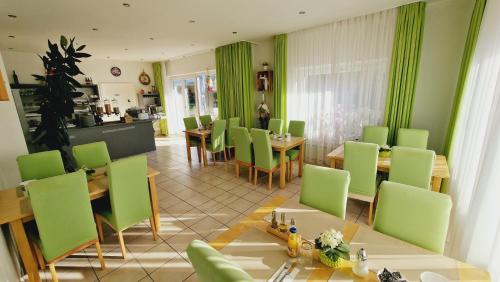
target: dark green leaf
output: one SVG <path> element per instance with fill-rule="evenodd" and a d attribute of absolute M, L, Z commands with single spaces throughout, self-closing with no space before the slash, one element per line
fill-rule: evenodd
<path fill-rule="evenodd" d="M 78 52 L 74 54 L 74 57 L 77 58 L 83 58 L 90 57 L 91 55 L 87 53 Z"/>
<path fill-rule="evenodd" d="M 66 47 L 68 43 L 68 41 L 67 38 L 65 36 L 61 35 L 60 39 L 60 43 L 63 48 L 67 48 Z"/>
<path fill-rule="evenodd" d="M 86 46 L 87 45 L 83 45 L 79 46 L 76 50 L 76 51 L 80 51 L 84 49 Z"/>

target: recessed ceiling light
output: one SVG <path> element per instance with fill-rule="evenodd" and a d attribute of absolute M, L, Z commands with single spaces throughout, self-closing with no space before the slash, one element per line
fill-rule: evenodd
<path fill-rule="evenodd" d="M 304 11 L 299 11 L 298 13 L 299 15 L 303 15 L 307 13 Z"/>
<path fill-rule="evenodd" d="M 126 51 L 128 51 L 128 48 L 123 49 Z"/>
<path fill-rule="evenodd" d="M 17 18 L 17 16 L 12 14 L 9 14 L 8 17 L 13 18 Z"/>
<path fill-rule="evenodd" d="M 152 37 L 150 37 L 149 40 L 154 40 L 154 38 Z"/>
<path fill-rule="evenodd" d="M 105 57 L 108 59 L 111 57 L 109 56 Z"/>
<path fill-rule="evenodd" d="M 7 37 L 11 38 L 15 38 L 15 36 L 14 35 L 10 35 Z"/>
<path fill-rule="evenodd" d="M 193 23 L 197 22 L 193 19 L 192 19 L 187 22 L 191 23 Z"/>
<path fill-rule="evenodd" d="M 128 7 L 132 6 L 128 3 L 122 3 L 123 6 L 128 8 Z"/>
<path fill-rule="evenodd" d="M 193 43 L 191 43 L 190 46 L 195 46 L 195 44 Z"/>
<path fill-rule="evenodd" d="M 98 28 L 92 28 L 93 31 L 98 31 Z"/>
<path fill-rule="evenodd" d="M 10 50 L 14 50 L 14 48 L 12 47 L 7 48 Z"/>
<path fill-rule="evenodd" d="M 235 31 L 233 31 L 232 34 L 235 35 L 238 33 Z"/>

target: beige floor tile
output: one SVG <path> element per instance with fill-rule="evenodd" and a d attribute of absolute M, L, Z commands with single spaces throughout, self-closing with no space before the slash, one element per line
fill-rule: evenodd
<path fill-rule="evenodd" d="M 259 192 L 257 191 L 252 191 L 241 197 L 244 199 L 254 203 L 258 203 L 267 197 L 267 195 Z"/>
<path fill-rule="evenodd" d="M 227 205 L 238 199 L 239 199 L 239 197 L 235 195 L 228 192 L 224 192 L 226 193 L 222 194 L 216 198 L 214 198 L 214 200 L 225 205 Z"/>
<path fill-rule="evenodd" d="M 222 223 L 211 217 L 207 216 L 207 217 L 191 226 L 190 229 L 201 235 L 203 237 L 205 237 L 209 235 L 215 231 L 222 229 L 226 228 L 225 227 Z"/>
<path fill-rule="evenodd" d="M 206 214 L 202 211 L 196 208 L 193 208 L 193 209 L 179 216 L 177 216 L 177 219 L 183 223 L 185 225 L 189 227 L 198 222 L 201 220 L 205 219 L 208 215 Z"/>
<path fill-rule="evenodd" d="M 166 240 L 166 242 L 180 254 L 182 255 L 185 251 L 187 248 L 188 244 L 192 241 L 196 239 L 202 240 L 203 239 L 199 234 L 192 230 L 188 228 L 183 231 L 174 235 Z"/>
<path fill-rule="evenodd" d="M 193 206 L 183 201 L 176 204 L 165 209 L 168 213 L 172 215 L 177 216 L 181 215 L 187 212 L 192 209 L 193 209 Z"/>
<path fill-rule="evenodd" d="M 197 207 L 199 209 L 205 213 L 209 214 L 210 213 L 214 212 L 222 208 L 224 205 L 214 200 L 210 201 L 208 201 L 205 203 Z"/>
<path fill-rule="evenodd" d="M 238 212 L 242 213 L 244 212 L 251 207 L 254 203 L 249 201 L 242 198 L 240 198 L 227 205 L 229 207 L 233 209 Z"/>
<path fill-rule="evenodd" d="M 145 269 L 147 273 L 151 273 L 157 269 L 170 260 L 179 255 L 172 247 L 165 243 L 162 243 L 145 252 L 135 253 L 134 256 L 141 266 Z"/>
<path fill-rule="evenodd" d="M 209 214 L 212 217 L 218 221 L 222 223 L 227 225 L 231 220 L 240 215 L 242 215 L 240 213 L 226 206 L 224 206 L 224 207 L 214 212 Z"/>
<path fill-rule="evenodd" d="M 194 270 L 190 264 L 179 255 L 178 255 L 166 263 L 162 265 L 156 270 L 149 275 L 155 282 L 179 282 L 183 281 L 194 273 Z"/>
<path fill-rule="evenodd" d="M 136 282 L 148 275 L 137 260 L 133 259 L 123 265 L 117 270 L 107 274 L 100 278 L 99 279 L 104 282 L 109 281 L 132 282 Z"/>

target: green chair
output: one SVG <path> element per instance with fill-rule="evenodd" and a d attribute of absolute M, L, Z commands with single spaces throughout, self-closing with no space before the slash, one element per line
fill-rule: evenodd
<path fill-rule="evenodd" d="M 51 151 L 48 151 L 19 156 L 16 158 L 22 181 L 32 180 L 37 179 L 42 179 L 46 178 L 65 174 L 64 164 L 59 151 L 55 150 Z"/>
<path fill-rule="evenodd" d="M 205 282 L 249 282 L 254 281 L 252 277 L 239 266 L 228 259 L 208 244 L 199 240 L 193 240 L 189 245 L 186 252 L 193 266 L 200 281 Z"/>
<path fill-rule="evenodd" d="M 429 133 L 429 130 L 400 128 L 397 134 L 397 146 L 412 147 L 412 148 L 427 149 L 427 145 Z"/>
<path fill-rule="evenodd" d="M 231 159 L 231 148 L 234 148 L 234 139 L 232 129 L 236 127 L 239 127 L 240 122 L 240 118 L 238 117 L 232 117 L 234 118 L 229 118 L 228 125 L 227 124 L 226 139 L 225 146 L 229 154 L 229 158 Z"/>
<path fill-rule="evenodd" d="M 249 183 L 252 179 L 252 172 L 254 164 L 254 159 L 252 147 L 252 141 L 249 133 L 247 128 L 243 127 L 233 127 L 232 130 L 233 137 L 235 149 L 235 163 L 236 177 L 239 178 L 240 166 L 248 167 L 249 171 Z"/>
<path fill-rule="evenodd" d="M 101 266 L 104 270 L 105 265 L 97 235 L 96 228 L 92 213 L 86 175 L 83 169 L 73 173 L 51 177 L 32 182 L 28 185 L 27 190 L 37 227 L 30 234 L 37 259 L 43 270 L 47 261 L 54 281 L 58 281 L 55 267 L 55 263 L 70 255 L 86 248 L 91 245 L 95 245 Z"/>
<path fill-rule="evenodd" d="M 288 132 L 289 133 L 294 137 L 304 137 L 305 123 L 305 121 L 293 120 L 292 119 L 289 123 Z M 289 180 L 291 179 L 293 168 L 293 161 L 298 159 L 299 153 L 300 155 L 300 150 L 298 149 L 291 149 L 285 152 L 290 159 Z"/>
<path fill-rule="evenodd" d="M 374 230 L 440 254 L 443 254 L 446 239 L 452 202 L 450 196 L 440 193 L 424 190 L 419 188 L 392 182 L 384 181 L 380 187 L 377 208 L 375 215 L 374 226 Z"/>
<path fill-rule="evenodd" d="M 373 143 L 351 142 L 349 141 L 344 143 L 344 160 L 343 169 L 349 171 L 351 180 L 350 180 L 348 197 L 370 203 L 369 211 L 368 224 L 371 225 L 372 223 L 373 205 L 377 191 L 377 173 L 378 151 L 378 145 Z"/>
<path fill-rule="evenodd" d="M 203 115 L 199 117 L 201 125 L 206 128 L 210 125 L 211 122 L 212 124 L 212 120 L 211 115 Z"/>
<path fill-rule="evenodd" d="M 400 147 L 396 146 L 392 148 L 391 160 L 391 164 L 389 172 L 389 181 L 413 186 L 423 188 L 429 190 L 431 181 L 435 155 L 434 151 L 405 147 Z"/>
<path fill-rule="evenodd" d="M 187 140 L 186 138 L 187 146 L 192 147 L 196 147 L 197 149 L 198 159 L 201 164 L 201 142 L 200 138 L 186 135 L 188 138 Z M 185 117 L 183 120 L 185 126 L 185 130 L 189 130 L 198 129 L 198 124 L 196 120 L 196 117 Z M 189 151 L 188 149 L 188 160 L 191 161 L 190 149 Z"/>
<path fill-rule="evenodd" d="M 280 119 L 271 119 L 269 120 L 268 129 L 269 131 L 275 134 L 282 134 L 283 121 Z"/>
<path fill-rule="evenodd" d="M 348 192 L 350 180 L 349 172 L 347 171 L 312 165 L 305 165 L 300 194 L 300 203 L 333 215 L 343 219 L 345 219 Z"/>
<path fill-rule="evenodd" d="M 388 131 L 388 127 L 374 126 L 364 126 L 363 131 L 363 135 L 362 142 L 378 144 L 380 146 L 382 146 L 387 145 Z"/>
<path fill-rule="evenodd" d="M 101 167 L 105 167 L 111 160 L 108 152 L 106 143 L 103 141 L 98 142 L 79 145 L 73 146 L 72 150 L 73 156 L 76 162 L 77 168 L 81 168 L 84 166 L 93 169 Z"/>
<path fill-rule="evenodd" d="M 153 235 L 153 239 L 156 240 L 156 227 L 154 223 L 151 207 L 147 176 L 147 161 L 146 156 L 141 155 L 122 159 L 109 163 L 107 167 L 109 186 L 110 206 L 101 208 L 95 212 L 96 221 L 100 240 L 103 240 L 102 222 L 104 222 L 117 232 L 123 258 L 126 258 L 126 251 L 124 243 L 123 234 L 124 230 L 149 218 Z"/>
<path fill-rule="evenodd" d="M 227 158 L 225 148 L 225 135 L 226 121 L 224 120 L 217 120 L 213 122 L 212 133 L 211 131 L 210 139 L 206 146 L 208 152 L 209 151 L 210 151 L 212 156 L 213 164 L 216 165 L 216 158 L 215 154 L 221 152 L 223 152 L 224 160 L 227 161 Z"/>
<path fill-rule="evenodd" d="M 273 152 L 272 149 L 270 136 L 268 130 L 256 129 L 251 129 L 251 134 L 253 145 L 254 150 L 255 164 L 254 184 L 255 186 L 257 181 L 258 175 L 258 171 L 268 173 L 268 189 L 271 190 L 272 184 L 272 174 L 280 168 L 280 156 L 278 152 Z M 289 158 L 290 157 L 286 156 L 286 162 L 287 168 L 289 163 Z"/>

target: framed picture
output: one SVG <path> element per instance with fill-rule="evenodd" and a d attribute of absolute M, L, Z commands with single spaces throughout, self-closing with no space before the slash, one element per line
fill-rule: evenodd
<path fill-rule="evenodd" d="M 144 71 L 140 74 L 139 78 L 139 82 L 144 85 L 149 85 L 151 82 L 151 80 L 148 74 L 147 75 Z"/>
<path fill-rule="evenodd" d="M 111 68 L 110 71 L 113 76 L 117 77 L 121 75 L 121 69 L 118 67 L 115 66 Z"/>
<path fill-rule="evenodd" d="M 8 92 L 7 94 L 7 89 L 5 83 L 7 82 L 4 82 L 2 74 L 0 70 L 0 101 L 8 101 L 9 99 Z"/>

